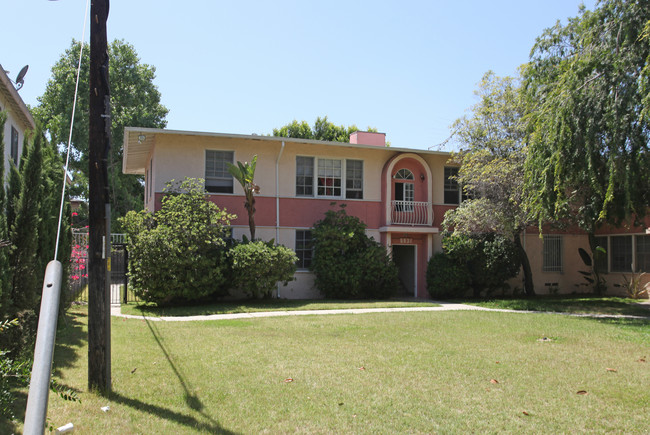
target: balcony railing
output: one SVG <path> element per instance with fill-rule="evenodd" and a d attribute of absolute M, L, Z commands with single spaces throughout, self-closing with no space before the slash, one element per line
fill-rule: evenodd
<path fill-rule="evenodd" d="M 395 200 L 391 202 L 391 224 L 414 225 L 432 225 L 433 221 L 433 214 L 430 202 L 409 201 L 399 201 Z"/>

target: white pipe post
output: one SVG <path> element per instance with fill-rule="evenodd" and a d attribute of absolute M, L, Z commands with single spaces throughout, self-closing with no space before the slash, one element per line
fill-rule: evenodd
<path fill-rule="evenodd" d="M 40 311 L 34 355 L 34 361 L 32 370 L 25 418 L 24 435 L 40 435 L 44 434 L 48 402 L 49 391 L 59 307 L 62 272 L 62 266 L 59 261 L 53 260 L 48 263 L 44 278 Z"/>

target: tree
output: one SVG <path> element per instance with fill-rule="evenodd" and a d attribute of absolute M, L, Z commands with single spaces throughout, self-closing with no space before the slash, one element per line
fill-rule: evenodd
<path fill-rule="evenodd" d="M 161 95 L 153 81 L 155 77 L 155 67 L 141 63 L 133 46 L 122 40 L 116 40 L 109 44 L 111 93 L 112 144 L 109 159 L 109 174 L 110 196 L 114 218 L 122 216 L 129 210 L 140 210 L 143 206 L 143 186 L 141 177 L 123 174 L 121 170 L 123 151 L 123 134 L 125 126 L 165 128 L 168 110 L 160 103 Z M 75 85 L 76 71 L 79 56 L 80 42 L 73 40 L 71 46 L 60 58 L 52 69 L 52 76 L 48 82 L 44 94 L 38 99 L 40 104 L 34 110 L 35 117 L 41 121 L 52 142 L 62 150 L 67 146 Z M 86 46 L 82 60 L 78 98 L 72 135 L 72 144 L 73 151 L 70 166 L 73 177 L 73 184 L 70 189 L 70 196 L 88 198 L 88 128 L 89 51 Z"/>
<path fill-rule="evenodd" d="M 17 311 L 35 309 L 39 296 L 38 291 L 40 278 L 37 274 L 38 259 L 37 255 L 39 240 L 38 230 L 40 218 L 41 184 L 43 155 L 42 154 L 42 136 L 32 132 L 33 139 L 30 145 L 27 134 L 24 141 L 23 152 L 20 164 L 20 192 L 15 203 L 15 217 L 9 230 L 10 239 L 14 248 L 10 255 L 10 265 L 12 269 L 12 286 L 11 301 L 13 306 Z"/>
<path fill-rule="evenodd" d="M 619 225 L 641 220 L 647 212 L 650 196 L 650 154 L 647 149 L 650 138 L 648 83 L 650 72 L 650 41 L 647 36 L 650 23 L 650 1 L 600 0 L 592 13 L 582 8 L 577 17 L 570 19 L 566 25 L 557 24 L 543 33 L 537 40 L 532 50 L 530 63 L 523 68 L 523 87 L 528 113 L 529 152 L 525 167 L 527 202 L 540 224 L 553 220 L 576 223 L 588 233 L 593 253 L 596 246 L 594 231 L 604 223 Z"/>
<path fill-rule="evenodd" d="M 457 234 L 469 235 L 487 233 L 497 233 L 514 241 L 524 276 L 524 288 L 527 295 L 535 295 L 530 263 L 521 242 L 521 235 L 532 221 L 525 208 L 523 192 L 523 174 L 527 148 L 524 140 L 525 132 L 522 121 L 524 113 L 520 98 L 518 80 L 511 77 L 500 78 L 490 71 L 483 76 L 476 94 L 480 100 L 471 109 L 471 115 L 458 119 L 454 124 L 455 136 L 461 147 L 461 151 L 453 155 L 453 160 L 461 164 L 457 178 L 469 198 L 461 203 L 459 207 L 446 213 L 443 226 Z"/>
<path fill-rule="evenodd" d="M 143 210 L 137 212 L 131 211 L 121 219 L 129 240 L 129 271 L 130 285 L 138 296 L 144 300 L 163 305 L 179 299 L 185 301 L 198 300 L 214 294 L 225 295 L 229 284 L 227 277 L 226 248 L 225 240 L 229 233 L 228 224 L 233 217 L 206 199 L 203 180 L 186 179 L 181 182 L 170 181 L 167 185 L 160 210 L 155 215 Z"/>
<path fill-rule="evenodd" d="M 299 122 L 295 119 L 290 123 L 278 129 L 273 128 L 273 136 L 297 138 L 328 141 L 345 142 L 349 142 L 350 134 L 360 130 L 354 124 L 347 127 L 343 126 L 337 126 L 330 122 L 326 116 L 322 118 L 318 116 L 312 128 L 305 120 Z M 373 132 L 377 132 L 377 128 L 368 127 L 366 131 Z"/>
<path fill-rule="evenodd" d="M 244 205 L 247 211 L 249 219 L 249 227 L 251 236 L 251 240 L 255 240 L 255 226 L 254 215 L 256 210 L 255 207 L 255 199 L 254 195 L 260 193 L 260 187 L 254 183 L 254 178 L 257 159 L 257 154 L 253 158 L 251 163 L 246 162 L 242 163 L 238 161 L 236 166 L 232 164 L 228 163 L 228 171 L 241 185 L 244 191 L 246 199 Z"/>
<path fill-rule="evenodd" d="M 315 223 L 312 231 L 314 252 L 310 269 L 314 272 L 316 287 L 328 298 L 354 299 L 359 298 L 389 298 L 397 289 L 399 284 L 397 267 L 387 254 L 383 246 L 365 234 L 366 225 L 357 217 L 347 215 L 343 204 L 338 211 L 326 211 L 325 218 Z"/>

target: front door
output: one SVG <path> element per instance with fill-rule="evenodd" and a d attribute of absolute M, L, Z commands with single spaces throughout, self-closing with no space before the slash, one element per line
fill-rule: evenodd
<path fill-rule="evenodd" d="M 412 245 L 392 245 L 392 254 L 393 260 L 397 266 L 399 271 L 399 278 L 402 285 L 403 292 L 401 296 L 412 297 L 416 296 L 415 287 L 416 289 L 416 257 L 415 255 L 416 247 Z"/>

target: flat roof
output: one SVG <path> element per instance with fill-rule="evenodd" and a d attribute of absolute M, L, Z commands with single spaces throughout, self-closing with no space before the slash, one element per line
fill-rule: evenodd
<path fill-rule="evenodd" d="M 407 148 L 385 147 L 361 144 L 351 144 L 347 142 L 337 142 L 275 136 L 231 134 L 227 133 L 207 132 L 160 129 L 156 128 L 125 127 L 124 135 L 123 172 L 127 174 L 136 174 L 143 175 L 148 157 L 152 150 L 158 135 L 173 135 L 206 137 L 228 139 L 255 140 L 265 142 L 278 142 L 320 145 L 360 149 L 389 151 L 436 155 L 451 155 L 451 152 L 426 150 Z"/>

